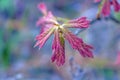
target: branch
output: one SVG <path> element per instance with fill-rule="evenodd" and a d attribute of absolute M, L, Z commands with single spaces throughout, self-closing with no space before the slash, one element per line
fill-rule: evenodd
<path fill-rule="evenodd" d="M 111 15 L 107 18 L 104 18 L 106 20 L 111 20 L 116 23 L 119 24 L 120 24 L 120 21 L 115 18 Z M 96 18 L 94 19 L 90 22 L 90 26 L 91 25 L 97 22 L 98 21 L 99 21 L 103 18 Z M 77 35 L 87 29 L 87 28 L 83 29 L 79 29 L 75 31 L 75 35 Z"/>
<path fill-rule="evenodd" d="M 111 15 L 109 18 L 111 18 L 109 19 L 115 22 L 115 23 L 120 24 L 120 21 L 115 18 Z"/>

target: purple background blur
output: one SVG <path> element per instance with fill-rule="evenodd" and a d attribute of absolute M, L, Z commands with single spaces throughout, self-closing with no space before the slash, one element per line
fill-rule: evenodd
<path fill-rule="evenodd" d="M 94 23 L 87 29 L 77 35 L 78 36 L 82 38 L 86 43 L 91 44 L 94 48 L 93 52 L 95 57 L 94 59 L 83 58 L 79 53 L 71 48 L 67 41 L 66 42 L 66 63 L 61 67 L 56 67 L 55 63 L 51 63 L 51 59 L 52 51 L 51 46 L 53 38 L 51 37 L 44 46 L 44 47 L 39 50 L 38 47 L 34 48 L 35 42 L 35 36 L 39 34 L 41 28 L 36 26 L 36 21 L 42 16 L 41 12 L 37 9 L 37 4 L 44 1 L 50 11 L 51 10 L 55 16 L 72 19 L 84 16 L 88 17 L 89 20 L 93 20 L 96 16 L 98 7 L 98 3 L 94 3 L 93 0 L 0 0 L 0 80 L 120 80 L 120 66 L 118 66 L 114 65 L 118 54 L 120 51 L 120 24 L 108 19 L 102 19 Z M 120 20 L 120 13 L 114 13 L 112 10 L 111 14 L 118 20 Z M 75 33 L 79 30 L 73 30 L 74 34 Z"/>

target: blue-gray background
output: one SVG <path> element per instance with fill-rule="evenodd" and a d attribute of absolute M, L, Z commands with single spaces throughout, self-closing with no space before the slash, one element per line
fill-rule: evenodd
<path fill-rule="evenodd" d="M 87 29 L 77 35 L 79 37 L 83 38 L 83 39 L 86 43 L 91 44 L 94 48 L 93 53 L 95 57 L 93 58 L 95 59 L 82 58 L 79 53 L 71 48 L 67 41 L 66 42 L 66 64 L 61 67 L 56 67 L 55 64 L 51 63 L 50 59 L 52 54 L 51 43 L 52 45 L 52 37 L 48 40 L 44 47 L 39 50 L 38 47 L 34 48 L 33 47 L 35 44 L 35 37 L 40 31 L 40 27 L 36 27 L 36 21 L 42 16 L 41 12 L 37 9 L 37 4 L 44 1 L 50 11 L 51 10 L 55 16 L 72 19 L 77 18 L 83 16 L 87 16 L 89 20 L 91 20 L 95 18 L 97 13 L 98 5 L 98 3 L 94 3 L 93 0 L 0 0 L 0 80 L 54 80 L 120 80 L 120 66 L 115 64 L 117 56 L 120 51 L 120 23 L 116 23 L 115 21 L 108 19 L 101 19 L 101 20 L 94 23 Z M 115 13 L 112 9 L 111 14 L 118 20 L 120 20 L 120 13 Z M 78 30 L 72 30 L 75 34 Z"/>

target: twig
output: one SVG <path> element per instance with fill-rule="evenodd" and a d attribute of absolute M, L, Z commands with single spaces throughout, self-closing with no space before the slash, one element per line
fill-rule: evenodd
<path fill-rule="evenodd" d="M 90 23 L 91 25 L 100 20 L 102 19 L 100 18 L 97 18 L 93 19 Z"/>
<path fill-rule="evenodd" d="M 111 18 L 109 19 L 115 22 L 115 23 L 120 24 L 120 21 L 115 18 L 111 15 L 109 18 Z"/>
<path fill-rule="evenodd" d="M 75 35 L 77 35 L 85 30 L 86 30 L 86 28 L 84 29 L 78 29 L 75 31 Z"/>
<path fill-rule="evenodd" d="M 106 20 L 111 20 L 116 23 L 119 24 L 120 24 L 120 21 L 115 18 L 111 15 L 107 18 L 104 18 Z M 99 21 L 103 18 L 96 18 L 94 19 L 90 22 L 90 26 L 91 25 L 97 22 L 98 21 Z M 77 35 L 87 29 L 87 28 L 83 29 L 79 29 L 75 31 L 75 35 Z"/>

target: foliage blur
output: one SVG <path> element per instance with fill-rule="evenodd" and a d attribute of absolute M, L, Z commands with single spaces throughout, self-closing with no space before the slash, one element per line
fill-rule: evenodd
<path fill-rule="evenodd" d="M 93 0 L 0 0 L 0 80 L 120 80 L 120 61 L 119 64 L 115 64 L 116 60 L 120 60 L 120 59 L 117 59 L 118 55 L 120 52 L 120 23 L 117 23 L 112 20 L 101 19 L 93 24 L 87 29 L 79 34 L 78 36 L 83 38 L 83 39 L 86 43 L 91 44 L 94 48 L 93 52 L 94 54 L 94 59 L 82 58 L 78 52 L 73 50 L 67 42 L 66 43 L 66 64 L 61 67 L 56 67 L 54 63 L 51 63 L 50 59 L 52 54 L 51 46 L 52 40 L 52 36 L 47 42 L 43 48 L 39 50 L 37 46 L 37 48 L 32 47 L 35 45 L 35 37 L 40 31 L 40 27 L 36 27 L 36 22 L 42 15 L 37 8 L 37 4 L 44 1 L 47 5 L 49 10 L 51 10 L 55 16 L 57 16 L 71 19 L 76 18 L 83 16 L 87 16 L 89 20 L 96 18 L 97 8 L 98 10 L 98 4 L 93 2 Z M 112 13 L 113 16 L 118 20 L 120 20 L 120 13 Z M 71 31 L 75 32 L 74 30 Z"/>

